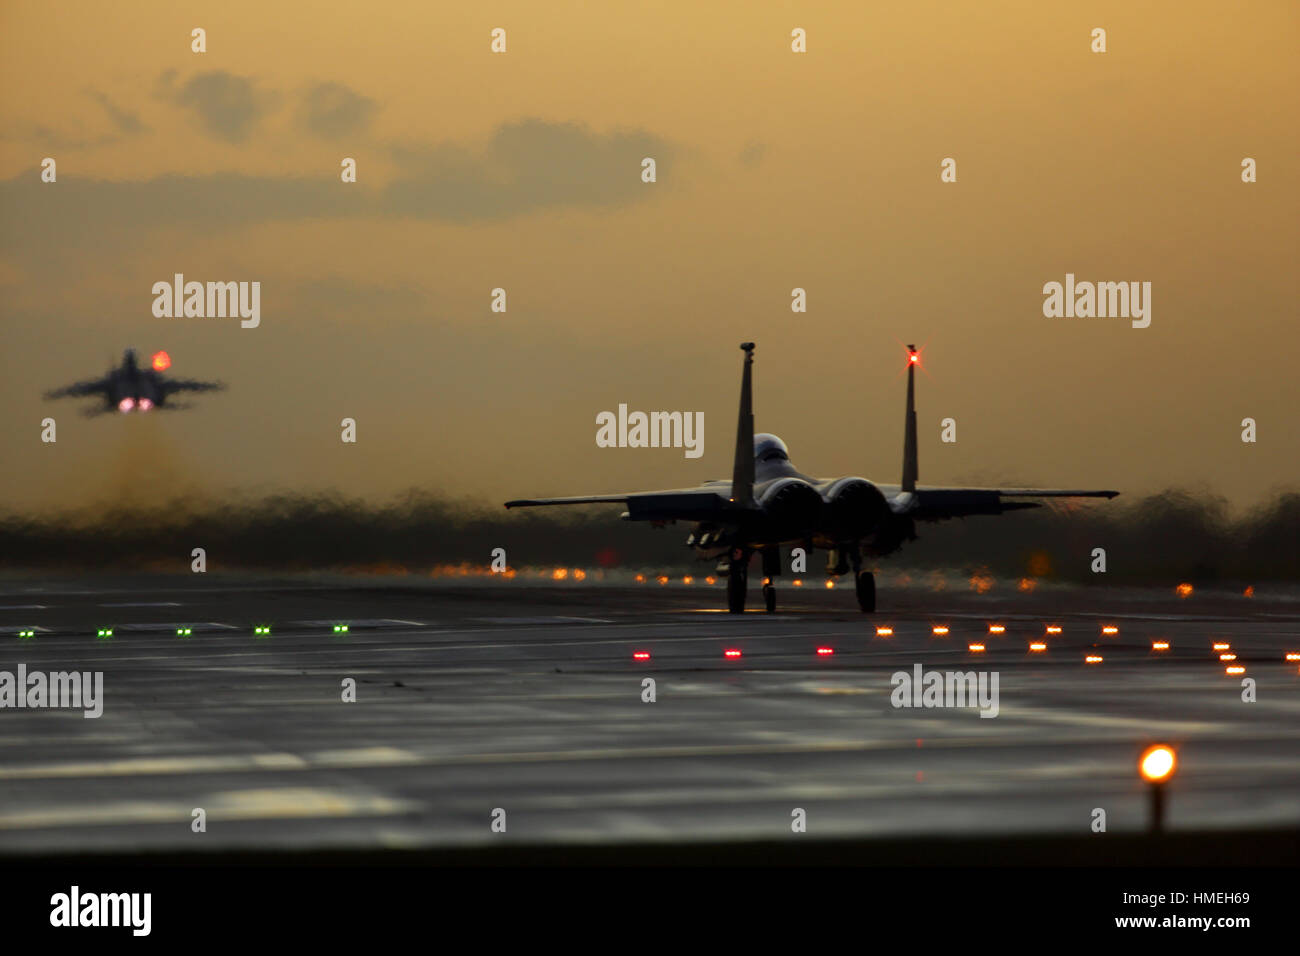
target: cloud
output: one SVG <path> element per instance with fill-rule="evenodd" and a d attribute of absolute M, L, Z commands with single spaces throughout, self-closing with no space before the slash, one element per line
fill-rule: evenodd
<path fill-rule="evenodd" d="M 640 182 L 641 158 L 655 156 L 661 181 L 670 173 L 674 145 L 643 130 L 622 130 L 602 135 L 575 124 L 551 123 L 533 119 L 502 125 L 479 150 L 453 144 L 394 150 L 400 175 L 385 188 L 341 184 L 336 176 L 308 179 L 226 173 L 203 176 L 167 175 L 133 183 L 70 178 L 46 185 L 30 170 L 0 183 L 0 254 L 20 258 L 40 270 L 62 269 L 67 257 L 125 252 L 144 241 L 140 231 L 180 224 L 199 232 L 277 221 L 366 218 L 464 222 L 502 220 L 553 207 L 608 207 L 658 196 L 664 187 Z"/>
<path fill-rule="evenodd" d="M 652 188 L 640 180 L 642 158 L 654 157 L 660 180 L 668 175 L 676 152 L 671 143 L 643 130 L 620 130 L 601 135 L 581 125 L 528 119 L 500 125 L 482 151 L 474 151 L 450 144 L 428 149 L 395 149 L 392 155 L 404 172 L 386 191 L 382 205 L 389 214 L 458 220 L 505 218 L 545 207 L 562 205 L 577 206 L 617 205 L 645 197 Z"/>
<path fill-rule="evenodd" d="M 762 162 L 766 155 L 768 148 L 767 144 L 756 142 L 749 142 L 741 151 L 738 156 L 739 163 L 747 167 L 752 167 L 756 166 Z"/>
<path fill-rule="evenodd" d="M 128 136 L 139 134 L 147 129 L 140 119 L 138 113 L 119 108 L 107 95 L 101 92 L 90 92 L 92 97 L 106 112 L 120 134 Z"/>
<path fill-rule="evenodd" d="M 181 85 L 176 85 L 176 71 L 168 70 L 158 80 L 158 92 L 161 98 L 193 112 L 210 135 L 230 143 L 239 143 L 245 141 L 257 123 L 272 107 L 275 99 L 273 95 L 259 91 L 252 80 L 223 71 L 213 71 L 197 74 Z"/>
<path fill-rule="evenodd" d="M 365 131 L 378 108 L 373 100 L 355 92 L 346 86 L 336 83 L 322 83 L 311 88 L 304 96 L 299 112 L 299 124 L 320 138 L 335 139 Z"/>

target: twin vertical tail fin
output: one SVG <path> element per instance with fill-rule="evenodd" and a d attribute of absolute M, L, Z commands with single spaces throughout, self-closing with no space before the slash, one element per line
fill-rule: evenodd
<path fill-rule="evenodd" d="M 902 492 L 915 492 L 918 475 L 917 425 L 914 396 L 914 373 L 919 361 L 919 354 L 914 345 L 908 345 L 909 359 L 907 374 L 907 395 L 905 419 L 903 464 L 901 486 Z"/>
<path fill-rule="evenodd" d="M 732 502 L 738 506 L 747 507 L 754 505 L 753 490 L 755 475 L 754 442 L 754 427 L 752 401 L 752 368 L 755 343 L 742 343 L 740 348 L 746 353 L 743 368 L 731 496 Z"/>

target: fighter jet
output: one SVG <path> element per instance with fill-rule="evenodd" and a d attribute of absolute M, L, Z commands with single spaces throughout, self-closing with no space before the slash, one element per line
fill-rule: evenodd
<path fill-rule="evenodd" d="M 770 614 L 776 610 L 776 579 L 781 573 L 781 546 L 791 545 L 828 551 L 827 573 L 834 577 L 853 571 L 859 608 L 867 614 L 876 611 L 875 574 L 862 568 L 864 556 L 886 556 L 916 538 L 916 523 L 993 514 L 1042 506 L 1031 498 L 1113 498 L 1120 493 L 1112 490 L 1006 489 L 918 486 L 917 422 L 914 398 L 914 374 L 921 355 L 909 344 L 902 476 L 900 485 L 876 484 L 862 477 L 814 478 L 798 472 L 790 461 L 786 444 L 774 434 L 755 434 L 752 406 L 752 373 L 754 342 L 739 346 L 745 352 L 732 480 L 708 480 L 698 487 L 664 491 L 558 498 L 521 499 L 505 502 L 505 508 L 618 502 L 627 506 L 622 519 L 662 525 L 680 520 L 696 524 L 685 543 L 705 559 L 717 560 L 717 574 L 727 577 L 728 607 L 731 613 L 744 612 L 749 564 L 755 552 L 761 556 L 765 608 Z"/>
<path fill-rule="evenodd" d="M 142 369 L 138 366 L 135 349 L 126 349 L 120 367 L 111 368 L 103 378 L 85 381 L 47 392 L 45 398 L 99 396 L 104 405 L 90 408 L 86 414 L 94 414 L 116 411 L 120 413 L 145 412 L 155 409 L 188 407 L 168 403 L 171 395 L 178 392 L 196 392 L 220 390 L 226 388 L 223 383 L 169 378 L 162 374 L 171 364 L 169 355 L 161 350 L 151 357 L 150 367 Z"/>

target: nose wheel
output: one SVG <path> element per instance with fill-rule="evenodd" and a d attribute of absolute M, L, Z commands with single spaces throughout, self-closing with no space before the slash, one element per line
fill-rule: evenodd
<path fill-rule="evenodd" d="M 865 613 L 873 613 L 876 609 L 876 591 L 874 573 L 870 571 L 859 571 L 856 576 L 856 594 L 860 609 Z"/>

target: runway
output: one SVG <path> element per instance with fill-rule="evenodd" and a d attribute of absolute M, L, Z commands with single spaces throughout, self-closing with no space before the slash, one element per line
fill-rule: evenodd
<path fill-rule="evenodd" d="M 76 709 L 0 709 L 0 853 L 44 854 L 488 847 L 505 843 L 605 845 L 792 838 L 796 810 L 804 811 L 808 839 L 862 839 L 920 836 L 1087 835 L 1100 807 L 1109 833 L 1132 833 L 1146 826 L 1146 793 L 1134 770 L 1143 745 L 1160 739 L 1179 750 L 1167 821 L 1171 831 L 1294 828 L 1300 821 L 1300 661 L 1300 604 L 1290 594 L 1175 594 L 1088 588 L 981 593 L 882 588 L 880 613 L 862 616 L 845 590 L 784 588 L 780 613 L 728 615 L 722 586 L 398 579 L 227 578 L 210 576 L 47 580 L 11 578 L 0 583 L 0 670 L 103 672 L 103 717 L 88 720 Z M 926 671 L 998 674 L 997 717 L 981 718 L 979 707 L 894 707 L 891 676 Z M 1242 701 L 1242 676 L 1255 680 L 1255 702 Z M 196 807 L 206 814 L 206 833 L 191 829 Z M 355 702 L 344 702 L 344 679 L 355 680 Z M 646 677 L 655 681 L 655 701 L 644 701 Z"/>

